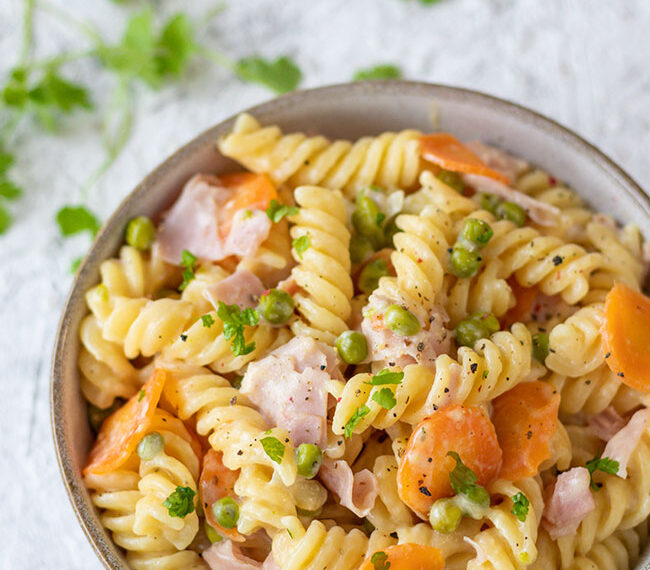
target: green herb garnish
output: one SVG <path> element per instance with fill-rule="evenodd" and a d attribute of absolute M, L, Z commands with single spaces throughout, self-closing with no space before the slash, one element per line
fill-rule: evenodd
<path fill-rule="evenodd" d="M 302 255 L 310 246 L 310 240 L 308 235 L 303 235 L 293 240 L 292 245 L 298 256 L 302 261 Z"/>
<path fill-rule="evenodd" d="M 396 384 L 401 384 L 402 380 L 404 376 L 404 372 L 391 372 L 389 368 L 385 368 L 373 376 L 368 384 L 375 386 L 379 385 Z"/>
<path fill-rule="evenodd" d="M 253 56 L 241 59 L 235 65 L 234 70 L 240 78 L 246 81 L 259 83 L 269 88 L 278 93 L 285 93 L 296 89 L 302 78 L 302 73 L 299 67 L 289 58 L 285 56 L 277 58 L 273 61 L 265 59 L 259 56 Z"/>
<path fill-rule="evenodd" d="M 394 79 L 400 79 L 402 75 L 401 69 L 395 65 L 391 64 L 380 64 L 369 68 L 358 70 L 353 77 L 354 81 L 371 80 Z"/>
<path fill-rule="evenodd" d="M 206 314 L 200 317 L 203 325 L 203 327 L 209 328 L 213 325 L 215 321 L 211 314 Z"/>
<path fill-rule="evenodd" d="M 73 235 L 85 231 L 89 231 L 93 236 L 97 233 L 101 226 L 97 218 L 84 206 L 65 206 L 58 211 L 56 218 L 58 224 L 62 235 L 67 236 Z"/>
<path fill-rule="evenodd" d="M 456 466 L 449 475 L 452 489 L 458 494 L 462 494 L 472 501 L 480 505 L 485 506 L 489 505 L 489 494 L 483 486 L 477 484 L 478 478 L 474 472 L 463 463 L 458 453 L 453 451 L 448 451 L 447 456 L 452 457 L 456 462 Z"/>
<path fill-rule="evenodd" d="M 192 253 L 187 250 L 183 250 L 181 257 L 182 257 L 180 265 L 185 268 L 182 273 L 183 280 L 179 287 L 179 291 L 183 291 L 187 287 L 191 281 L 195 279 L 195 270 L 197 259 Z"/>
<path fill-rule="evenodd" d="M 276 200 L 272 199 L 266 211 L 266 213 L 269 219 L 276 223 L 280 221 L 283 217 L 288 216 L 296 216 L 299 212 L 299 208 L 293 206 L 289 206 L 282 204 Z"/>
<path fill-rule="evenodd" d="M 370 411 L 370 408 L 365 404 L 357 408 L 344 427 L 344 434 L 345 438 L 350 438 L 354 429 L 361 419 L 367 415 Z"/>
<path fill-rule="evenodd" d="M 388 556 L 384 551 L 379 551 L 374 553 L 371 557 L 371 563 L 373 564 L 374 570 L 388 570 L 392 564 L 388 560 Z"/>
<path fill-rule="evenodd" d="M 372 400 L 374 401 L 384 408 L 388 410 L 392 409 L 397 403 L 394 394 L 391 389 L 386 387 L 376 392 L 372 395 Z"/>
<path fill-rule="evenodd" d="M 217 316 L 224 322 L 223 333 L 226 340 L 232 340 L 230 347 L 231 351 L 234 356 L 247 355 L 255 349 L 255 342 L 245 344 L 244 327 L 257 325 L 259 321 L 259 314 L 254 308 L 247 308 L 242 310 L 236 305 L 227 305 L 220 300 L 218 303 Z"/>
<path fill-rule="evenodd" d="M 590 485 L 591 489 L 595 491 L 599 490 L 599 487 L 593 481 L 593 473 L 598 470 L 610 474 L 617 474 L 620 466 L 619 462 L 607 457 L 601 457 L 601 453 L 600 453 L 591 460 L 587 461 L 586 466 L 591 478 Z"/>
<path fill-rule="evenodd" d="M 194 502 L 194 496 L 196 495 L 196 491 L 188 487 L 177 486 L 175 490 L 168 496 L 162 504 L 166 507 L 170 516 L 182 518 L 195 511 Z"/>
<path fill-rule="evenodd" d="M 276 438 L 272 436 L 268 436 L 261 439 L 260 441 L 264 450 L 271 460 L 279 464 L 282 460 L 285 450 L 285 446 Z"/>
<path fill-rule="evenodd" d="M 517 517 L 520 521 L 525 522 L 529 511 L 529 507 L 530 503 L 526 495 L 520 492 L 512 497 L 513 505 L 511 512 Z"/>

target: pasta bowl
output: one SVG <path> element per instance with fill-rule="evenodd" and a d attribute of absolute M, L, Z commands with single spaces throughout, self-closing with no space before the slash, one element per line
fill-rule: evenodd
<path fill-rule="evenodd" d="M 609 214 L 620 221 L 631 222 L 643 229 L 650 227 L 650 200 L 640 187 L 616 164 L 595 147 L 555 122 L 521 106 L 487 95 L 455 87 L 403 81 L 380 81 L 332 86 L 289 94 L 246 111 L 265 124 L 278 124 L 286 132 L 299 131 L 322 134 L 330 138 L 355 139 L 361 136 L 412 128 L 426 132 L 435 128 L 452 132 L 462 139 L 480 139 L 515 153 L 566 181 L 595 209 Z M 53 356 L 51 383 L 51 419 L 57 456 L 65 486 L 79 522 L 100 559 L 108 568 L 127 569 L 125 558 L 102 525 L 81 476 L 93 438 L 87 419 L 84 399 L 80 393 L 77 360 L 79 352 L 78 328 L 85 313 L 84 292 L 98 281 L 100 263 L 115 254 L 122 241 L 127 220 L 140 215 L 154 217 L 173 202 L 185 182 L 197 172 L 223 173 L 234 170 L 237 165 L 217 152 L 215 141 L 232 129 L 235 118 L 230 118 L 204 132 L 181 148 L 148 175 L 124 200 L 99 233 L 78 271 L 63 310 Z M 643 568 L 650 564 L 650 553 L 647 548 L 637 568 Z"/>

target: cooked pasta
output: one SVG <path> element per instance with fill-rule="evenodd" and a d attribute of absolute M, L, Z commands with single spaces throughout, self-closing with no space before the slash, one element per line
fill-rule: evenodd
<path fill-rule="evenodd" d="M 426 135 L 412 129 L 349 141 L 288 133 L 243 114 L 217 147 L 249 172 L 193 177 L 158 224 L 152 244 L 132 239 L 100 267 L 100 282 L 85 294 L 89 312 L 79 327 L 80 388 L 89 405 L 89 419 L 97 434 L 83 476 L 101 521 L 133 569 L 272 568 L 300 570 L 370 570 L 404 567 L 463 569 L 629 570 L 646 544 L 650 509 L 649 354 L 644 344 L 650 322 L 650 301 L 640 293 L 648 267 L 642 233 L 591 209 L 574 190 L 500 150 L 475 142 L 465 144 L 445 132 Z"/>

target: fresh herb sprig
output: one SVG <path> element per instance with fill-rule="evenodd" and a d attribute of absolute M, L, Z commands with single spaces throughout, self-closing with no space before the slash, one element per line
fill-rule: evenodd
<path fill-rule="evenodd" d="M 255 349 L 255 341 L 247 344 L 244 335 L 244 326 L 252 327 L 257 325 L 259 321 L 259 314 L 255 309 L 251 308 L 240 309 L 239 305 L 227 305 L 220 300 L 218 303 L 217 316 L 223 321 L 223 333 L 226 340 L 232 340 L 230 347 L 233 355 L 237 356 L 249 354 Z"/>
<path fill-rule="evenodd" d="M 593 474 L 597 471 L 601 471 L 610 474 L 617 474 L 620 466 L 619 462 L 608 457 L 601 457 L 601 453 L 598 453 L 593 459 L 586 462 L 586 467 L 590 475 L 590 486 L 592 490 L 597 491 L 600 487 L 593 480 Z"/>

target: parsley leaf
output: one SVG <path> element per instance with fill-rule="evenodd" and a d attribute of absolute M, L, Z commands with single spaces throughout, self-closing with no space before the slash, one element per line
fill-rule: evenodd
<path fill-rule="evenodd" d="M 1 197 L 7 200 L 13 200 L 17 198 L 22 194 L 22 190 L 11 180 L 6 179 L 4 180 L 0 180 L 0 197 Z"/>
<path fill-rule="evenodd" d="M 95 215 L 84 206 L 65 206 L 58 211 L 56 216 L 56 220 L 63 236 L 70 236 L 84 231 L 88 231 L 94 236 L 102 226 Z"/>
<path fill-rule="evenodd" d="M 29 91 L 29 97 L 30 101 L 42 106 L 48 106 L 55 107 L 65 113 L 69 113 L 78 107 L 86 109 L 92 108 L 89 92 L 83 85 L 71 82 L 62 77 L 54 70 L 49 70 L 37 85 Z"/>
<path fill-rule="evenodd" d="M 365 404 L 357 408 L 344 427 L 344 434 L 345 438 L 351 437 L 353 431 L 356 426 L 362 418 L 366 416 L 370 412 L 370 408 Z"/>
<path fill-rule="evenodd" d="M 371 557 L 371 563 L 373 564 L 374 570 L 388 570 L 392 564 L 388 560 L 388 556 L 384 551 L 379 551 L 374 553 Z"/>
<path fill-rule="evenodd" d="M 302 255 L 310 246 L 310 240 L 308 235 L 303 235 L 293 240 L 292 246 L 296 252 L 297 256 L 302 260 Z"/>
<path fill-rule="evenodd" d="M 206 314 L 200 317 L 204 328 L 209 328 L 213 325 L 215 321 L 211 314 Z"/>
<path fill-rule="evenodd" d="M 248 308 L 241 310 L 238 305 L 227 305 L 221 301 L 218 302 L 217 316 L 224 322 L 223 333 L 226 340 L 232 340 L 230 347 L 233 355 L 237 356 L 249 354 L 255 349 L 255 342 L 246 345 L 244 334 L 244 326 L 254 326 L 258 324 L 259 320 L 259 314 L 254 308 Z"/>
<path fill-rule="evenodd" d="M 5 207 L 0 204 L 0 234 L 4 233 L 8 229 L 12 222 L 11 214 L 7 211 Z"/>
<path fill-rule="evenodd" d="M 376 392 L 372 395 L 372 400 L 374 401 L 384 408 L 388 410 L 392 409 L 397 403 L 394 394 L 391 389 L 386 387 Z"/>
<path fill-rule="evenodd" d="M 619 462 L 607 457 L 601 457 L 601 452 L 592 459 L 586 462 L 586 467 L 589 472 L 591 479 L 590 487 L 596 491 L 600 489 L 593 481 L 593 473 L 598 470 L 611 474 L 617 474 L 619 469 Z"/>
<path fill-rule="evenodd" d="M 452 457 L 456 462 L 455 468 L 450 472 L 449 476 L 452 489 L 458 494 L 463 494 L 470 500 L 480 505 L 489 505 L 489 494 L 485 488 L 475 482 L 479 479 L 474 472 L 463 463 L 458 453 L 453 451 L 448 451 L 447 456 Z"/>
<path fill-rule="evenodd" d="M 179 13 L 171 17 L 164 27 L 156 45 L 156 59 L 159 75 L 179 75 L 183 73 L 191 56 L 196 50 L 196 45 L 193 38 L 193 31 L 188 17 L 184 14 Z"/>
<path fill-rule="evenodd" d="M 385 368 L 373 376 L 368 384 L 375 386 L 378 385 L 397 384 L 401 384 L 402 380 L 404 376 L 404 372 L 390 372 L 391 369 Z"/>
<path fill-rule="evenodd" d="M 512 497 L 513 507 L 511 511 L 521 522 L 525 522 L 529 511 L 529 507 L 530 503 L 526 495 L 520 492 Z"/>
<path fill-rule="evenodd" d="M 264 450 L 271 460 L 279 464 L 282 460 L 285 450 L 285 446 L 276 438 L 272 436 L 268 436 L 261 439 L 260 441 Z"/>
<path fill-rule="evenodd" d="M 273 61 L 265 59 L 259 56 L 253 56 L 240 59 L 235 66 L 235 72 L 242 79 L 246 81 L 259 83 L 269 88 L 278 93 L 285 93 L 296 89 L 302 79 L 302 73 L 299 67 L 289 58 L 285 56 L 280 57 Z"/>
<path fill-rule="evenodd" d="M 162 505 L 166 507 L 170 516 L 182 518 L 195 511 L 194 502 L 194 497 L 197 493 L 192 488 L 185 486 L 186 487 L 177 486 L 175 490 L 166 498 Z"/>
<path fill-rule="evenodd" d="M 0 175 L 4 174 L 10 169 L 14 162 L 14 158 L 11 154 L 0 152 Z"/>
<path fill-rule="evenodd" d="M 353 77 L 354 81 L 372 80 L 391 79 L 399 79 L 403 76 L 400 68 L 392 64 L 380 64 L 369 68 L 358 70 Z"/>
<path fill-rule="evenodd" d="M 187 287 L 191 281 L 195 279 L 195 271 L 197 259 L 192 253 L 187 250 L 183 250 L 181 257 L 182 257 L 180 265 L 185 268 L 182 273 L 183 280 L 179 287 L 179 291 L 183 291 Z"/>
<path fill-rule="evenodd" d="M 276 223 L 280 221 L 283 217 L 288 216 L 294 216 L 299 213 L 299 209 L 294 206 L 289 206 L 282 204 L 276 200 L 272 199 L 266 211 L 267 215 L 269 219 Z"/>

